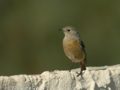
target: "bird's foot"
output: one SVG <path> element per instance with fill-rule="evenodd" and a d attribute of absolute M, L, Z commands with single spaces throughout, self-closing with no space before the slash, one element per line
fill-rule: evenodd
<path fill-rule="evenodd" d="M 77 77 L 81 76 L 82 79 L 83 77 L 83 76 L 82 72 L 77 72 Z"/>

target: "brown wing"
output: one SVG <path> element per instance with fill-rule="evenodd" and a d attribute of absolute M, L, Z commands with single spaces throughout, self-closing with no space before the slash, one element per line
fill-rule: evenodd
<path fill-rule="evenodd" d="M 80 47 L 80 43 L 81 44 L 78 40 L 74 40 L 73 43 L 74 47 L 73 45 L 72 49 L 73 47 L 72 51 L 75 57 L 76 58 L 82 60 L 84 60 L 85 56 L 85 54 L 83 50 L 84 49 Z"/>

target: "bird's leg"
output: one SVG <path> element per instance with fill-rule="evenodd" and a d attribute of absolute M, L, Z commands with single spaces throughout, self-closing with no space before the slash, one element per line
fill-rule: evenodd
<path fill-rule="evenodd" d="M 83 72 L 82 74 L 83 70 L 86 70 L 86 66 L 85 66 L 84 62 L 80 62 L 80 69 L 81 67 L 80 73 L 77 73 L 77 77 L 81 75 L 82 78 Z"/>

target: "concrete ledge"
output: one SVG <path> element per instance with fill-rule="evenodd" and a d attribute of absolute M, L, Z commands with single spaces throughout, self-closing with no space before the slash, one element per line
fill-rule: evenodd
<path fill-rule="evenodd" d="M 94 67 L 87 67 L 87 70 L 83 73 L 83 77 L 82 79 L 80 75 L 78 78 L 76 72 L 78 72 L 81 70 L 79 69 L 74 69 L 70 71 L 62 71 L 56 70 L 52 72 L 46 71 L 39 75 L 23 75 L 5 76 L 0 76 L 0 90 L 120 90 L 120 65 L 115 65 L 113 66 Z"/>

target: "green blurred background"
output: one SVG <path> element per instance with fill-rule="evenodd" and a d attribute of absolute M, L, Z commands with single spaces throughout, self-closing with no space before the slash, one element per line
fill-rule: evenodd
<path fill-rule="evenodd" d="M 71 25 L 79 29 L 80 34 L 86 46 L 87 54 L 87 60 L 88 66 L 93 66 L 112 65 L 120 63 L 120 24 L 120 0 L 0 0 L 0 75 L 26 74 L 37 74 L 42 72 L 46 70 L 53 70 L 58 69 L 62 70 L 75 68 L 79 67 L 79 64 L 74 64 L 69 60 L 67 58 L 64 54 L 62 49 L 62 45 L 63 33 L 57 30 L 67 25 Z"/>

